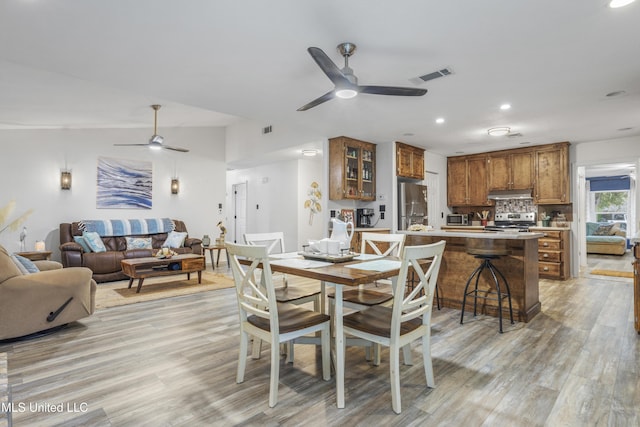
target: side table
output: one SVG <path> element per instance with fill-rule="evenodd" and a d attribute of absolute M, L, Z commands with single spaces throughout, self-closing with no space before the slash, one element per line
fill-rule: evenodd
<path fill-rule="evenodd" d="M 32 261 L 47 260 L 49 260 L 52 253 L 52 251 L 26 251 L 24 252 L 16 252 L 16 254 L 28 259 Z"/>
<path fill-rule="evenodd" d="M 212 268 L 215 270 L 219 263 L 220 253 L 221 250 L 225 250 L 226 257 L 227 261 L 227 265 L 229 265 L 229 257 L 224 244 L 213 244 L 208 246 L 202 246 L 204 255 L 209 250 L 211 260 Z M 213 251 L 218 250 L 216 260 L 214 263 L 214 256 Z"/>

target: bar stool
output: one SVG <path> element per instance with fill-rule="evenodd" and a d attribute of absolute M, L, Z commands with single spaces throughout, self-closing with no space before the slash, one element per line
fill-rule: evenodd
<path fill-rule="evenodd" d="M 505 244 L 507 240 L 467 238 L 466 252 L 481 260 L 481 264 L 477 267 L 467 281 L 465 288 L 463 297 L 460 324 L 463 324 L 464 314 L 467 296 L 473 293 L 474 299 L 474 316 L 477 316 L 477 299 L 482 298 L 486 300 L 498 300 L 499 332 L 503 333 L 502 318 L 502 303 L 505 298 L 508 300 L 511 324 L 514 324 L 511 296 L 509 286 L 505 277 L 496 267 L 491 261 L 510 254 Z M 485 269 L 489 271 L 495 285 L 497 298 L 489 297 L 490 289 L 482 290 L 477 289 L 480 277 Z M 474 289 L 469 291 L 468 288 L 475 276 L 475 285 Z M 502 279 L 506 292 L 502 292 L 498 276 Z M 486 295 L 477 295 L 481 292 Z"/>

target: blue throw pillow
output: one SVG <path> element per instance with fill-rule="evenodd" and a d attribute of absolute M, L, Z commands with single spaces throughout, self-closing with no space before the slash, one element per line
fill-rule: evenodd
<path fill-rule="evenodd" d="M 13 254 L 11 258 L 18 261 L 17 265 L 20 270 L 25 274 L 37 273 L 39 270 L 37 266 L 29 259 L 19 255 Z M 26 273 L 23 272 L 26 270 Z"/>
<path fill-rule="evenodd" d="M 91 249 L 94 252 L 106 252 L 106 248 L 100 237 L 97 232 L 83 232 L 83 236 L 86 243 Z"/>
<path fill-rule="evenodd" d="M 174 248 L 178 248 L 182 247 L 187 236 L 187 232 L 180 232 L 170 231 L 166 240 L 163 244 L 162 247 Z"/>
<path fill-rule="evenodd" d="M 87 244 L 83 236 L 73 236 L 75 242 L 78 243 L 82 248 L 84 253 L 85 252 L 91 252 L 91 249 Z"/>
<path fill-rule="evenodd" d="M 127 250 L 138 249 L 152 249 L 152 237 L 145 238 L 137 237 L 126 237 L 126 244 Z"/>

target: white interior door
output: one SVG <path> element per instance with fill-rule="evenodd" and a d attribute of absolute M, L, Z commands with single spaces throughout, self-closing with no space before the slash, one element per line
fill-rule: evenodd
<path fill-rule="evenodd" d="M 232 185 L 233 195 L 233 220 L 234 226 L 233 243 L 244 243 L 243 236 L 246 231 L 247 213 L 247 182 L 236 184 Z"/>

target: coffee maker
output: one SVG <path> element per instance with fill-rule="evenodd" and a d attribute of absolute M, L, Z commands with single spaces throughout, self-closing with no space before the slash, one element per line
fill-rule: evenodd
<path fill-rule="evenodd" d="M 375 213 L 373 208 L 360 208 L 356 210 L 356 227 L 365 228 L 372 227 L 372 220 Z"/>

